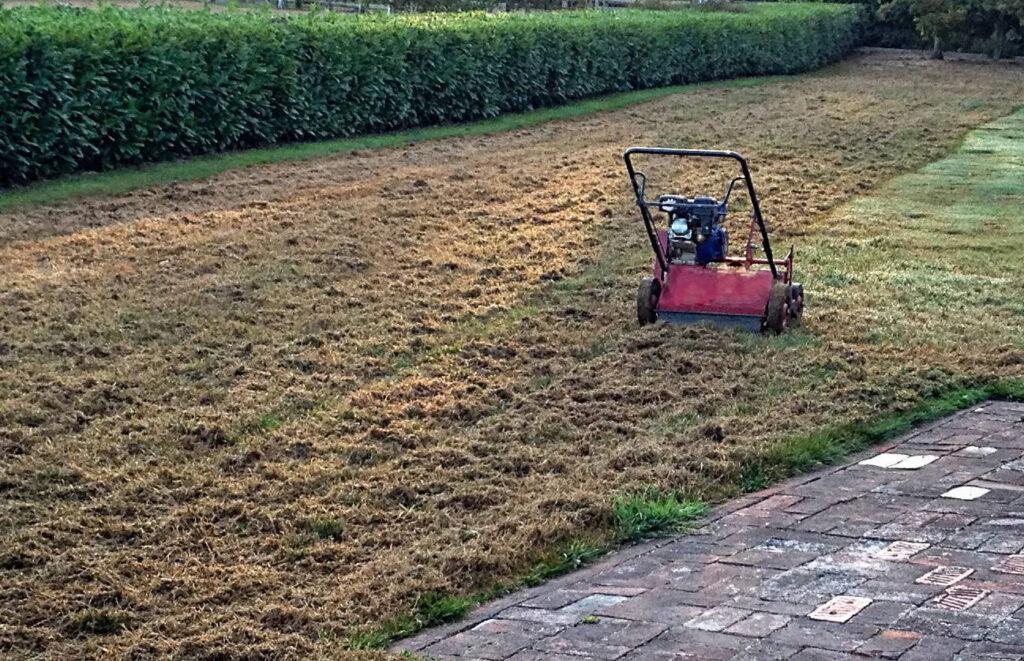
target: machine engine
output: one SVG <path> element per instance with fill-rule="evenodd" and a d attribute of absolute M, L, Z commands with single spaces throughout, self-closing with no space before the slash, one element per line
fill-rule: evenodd
<path fill-rule="evenodd" d="M 696 197 L 691 199 L 682 196 L 664 195 L 659 198 L 660 209 L 669 215 L 668 248 L 668 257 L 671 264 L 693 264 L 704 265 L 726 257 L 728 249 L 728 231 L 723 227 L 726 211 L 726 205 L 711 197 Z"/>

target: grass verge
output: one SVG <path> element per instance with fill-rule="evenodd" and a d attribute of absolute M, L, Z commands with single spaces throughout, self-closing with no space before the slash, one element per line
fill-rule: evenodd
<path fill-rule="evenodd" d="M 471 596 L 459 596 L 430 593 L 421 597 L 412 613 L 391 619 L 375 630 L 351 636 L 342 641 L 342 648 L 352 650 L 384 649 L 394 642 L 428 627 L 459 620 L 475 606 L 525 587 L 534 586 L 583 566 L 619 547 L 645 539 L 680 533 L 710 510 L 706 502 L 652 487 L 636 493 L 618 496 L 612 502 L 612 529 L 599 541 L 571 540 L 545 554 L 521 580 L 511 585 L 498 585 Z M 774 482 L 838 462 L 850 454 L 989 399 L 1024 401 L 1024 381 L 1010 381 L 956 389 L 925 400 L 912 409 L 885 417 L 827 428 L 810 435 L 790 438 L 776 444 L 745 466 L 735 483 L 737 490 L 745 493 L 765 488 Z"/>
<path fill-rule="evenodd" d="M 457 620 L 469 612 L 474 606 L 523 588 L 537 585 L 590 563 L 621 545 L 642 539 L 681 532 L 692 522 L 705 514 L 708 508 L 702 501 L 685 498 L 675 493 L 649 488 L 636 493 L 623 495 L 614 500 L 612 510 L 613 528 L 593 540 L 574 539 L 567 541 L 540 556 L 529 572 L 518 581 L 505 585 L 496 585 L 470 596 L 447 595 L 432 593 L 421 596 L 412 612 L 387 620 L 379 628 L 347 637 L 340 644 L 346 650 L 361 650 L 384 649 L 393 642 L 428 627 Z"/>
<path fill-rule="evenodd" d="M 122 169 L 102 173 L 75 175 L 30 185 L 0 193 L 0 211 L 23 206 L 49 204 L 82 197 L 108 196 L 183 181 L 210 177 L 232 169 L 289 161 L 314 159 L 346 151 L 404 146 L 424 141 L 455 137 L 483 135 L 525 128 L 553 120 L 566 119 L 617 109 L 671 95 L 701 89 L 720 87 L 745 87 L 799 79 L 800 75 L 744 78 L 634 91 L 594 98 L 557 107 L 501 116 L 493 119 L 463 124 L 415 129 L 401 132 L 320 142 L 299 143 L 156 164 L 140 168 Z"/>
<path fill-rule="evenodd" d="M 913 409 L 882 418 L 828 427 L 810 435 L 791 438 L 772 446 L 760 456 L 745 464 L 739 478 L 737 487 L 744 492 L 760 490 L 779 480 L 837 462 L 849 454 L 908 431 L 917 426 L 943 417 L 988 399 L 1003 399 L 1024 401 L 1024 380 L 957 389 L 924 401 Z"/>

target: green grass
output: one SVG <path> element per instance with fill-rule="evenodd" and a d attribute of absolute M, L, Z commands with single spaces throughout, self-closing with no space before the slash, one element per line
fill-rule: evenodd
<path fill-rule="evenodd" d="M 827 234 L 803 247 L 804 283 L 830 315 L 839 310 L 856 311 L 859 323 L 851 329 L 868 345 L 893 347 L 903 351 L 961 351 L 965 341 L 973 341 L 975 355 L 992 357 L 1021 344 L 1019 329 L 1024 321 L 1024 300 L 1020 295 L 1024 266 L 1018 256 L 1024 233 L 1020 210 L 1024 200 L 1024 163 L 1021 159 L 1020 137 L 1024 136 L 1024 108 L 969 133 L 959 148 L 938 161 L 893 180 L 837 210 L 828 223 L 845 231 Z M 947 379 L 951 389 L 928 393 L 919 407 L 878 420 L 867 420 L 821 430 L 804 437 L 785 440 L 745 465 L 739 483 L 743 490 L 763 488 L 778 479 L 834 461 L 869 444 L 990 397 L 1020 399 L 1024 391 L 1019 383 L 976 374 Z M 818 378 L 829 379 L 828 370 L 822 368 Z"/>
<path fill-rule="evenodd" d="M 1003 383 L 957 389 L 926 400 L 913 409 L 886 417 L 826 428 L 809 435 L 794 437 L 773 445 L 761 455 L 745 464 L 738 481 L 739 489 L 745 492 L 760 490 L 779 480 L 835 463 L 851 453 L 910 430 L 916 426 L 935 420 L 988 399 L 1024 400 L 1024 381 L 1012 381 Z"/>
<path fill-rule="evenodd" d="M 344 534 L 344 528 L 341 522 L 333 519 L 318 519 L 311 523 L 310 528 L 314 535 L 321 540 L 342 541 Z"/>
<path fill-rule="evenodd" d="M 664 492 L 658 489 L 650 488 L 638 493 L 621 496 L 615 499 L 613 506 L 614 525 L 617 538 L 626 542 L 681 532 L 693 521 L 707 513 L 707 505 L 701 501 L 686 498 L 671 492 Z"/>
<path fill-rule="evenodd" d="M 229 170 L 279 162 L 313 159 L 350 151 L 404 146 L 424 141 L 455 137 L 482 135 L 526 128 L 553 120 L 568 119 L 621 108 L 671 95 L 699 89 L 722 87 L 746 87 L 797 79 L 801 76 L 767 76 L 650 89 L 605 96 L 555 107 L 464 124 L 416 129 L 402 132 L 329 141 L 292 144 L 158 164 L 135 169 L 125 169 L 96 174 L 76 175 L 14 189 L 0 193 L 0 210 L 31 205 L 50 204 L 78 198 L 108 196 L 183 181 L 214 176 Z"/>
<path fill-rule="evenodd" d="M 842 234 L 827 236 L 803 248 L 806 287 L 816 299 L 834 302 L 835 309 L 863 309 L 862 338 L 867 343 L 904 347 L 921 346 L 952 351 L 960 347 L 965 333 L 984 338 L 987 345 L 1015 343 L 1024 317 L 1024 299 L 1019 295 L 1024 272 L 1018 249 L 1024 240 L 1020 209 L 1024 199 L 1024 163 L 1020 157 L 1020 135 L 1024 135 L 1024 109 L 971 132 L 957 151 L 912 173 L 894 179 L 865 197 L 855 199 L 837 212 L 834 223 L 845 228 Z"/>
<path fill-rule="evenodd" d="M 459 619 L 469 612 L 472 607 L 481 602 L 482 598 L 449 596 L 437 593 L 427 593 L 420 597 L 412 613 L 390 619 L 376 630 L 352 635 L 341 641 L 341 648 L 348 650 L 366 650 L 383 649 L 393 641 L 411 634 L 426 627 L 441 624 Z"/>
<path fill-rule="evenodd" d="M 580 540 L 570 540 L 551 552 L 544 554 L 529 573 L 523 578 L 522 583 L 528 586 L 538 585 L 552 578 L 581 567 L 607 552 L 610 548 L 607 543 L 595 542 Z"/>
<path fill-rule="evenodd" d="M 88 608 L 73 614 L 67 627 L 70 634 L 78 636 L 97 635 L 111 635 L 116 634 L 130 627 L 130 618 L 122 611 L 107 609 Z"/>

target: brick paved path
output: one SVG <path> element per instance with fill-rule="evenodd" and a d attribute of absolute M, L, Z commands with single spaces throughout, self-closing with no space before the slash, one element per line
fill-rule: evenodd
<path fill-rule="evenodd" d="M 594 566 L 480 608 L 464 621 L 422 633 L 395 646 L 432 659 L 537 661 L 731 659 L 820 661 L 873 658 L 925 661 L 1024 660 L 1024 436 L 1024 404 L 990 402 L 900 438 L 894 445 L 855 456 L 849 464 L 811 474 L 718 508 L 695 533 L 631 547 Z"/>

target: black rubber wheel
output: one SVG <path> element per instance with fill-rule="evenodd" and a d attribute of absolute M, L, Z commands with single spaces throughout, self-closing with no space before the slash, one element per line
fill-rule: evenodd
<path fill-rule="evenodd" d="M 763 327 L 764 331 L 775 334 L 781 334 L 785 332 L 789 324 L 790 317 L 791 287 L 781 282 L 776 282 L 772 287 L 766 309 Z"/>
<path fill-rule="evenodd" d="M 641 280 L 639 286 L 637 296 L 637 319 L 640 325 L 645 325 L 656 321 L 656 311 L 658 300 L 660 296 L 660 282 L 654 278 L 646 277 Z"/>
<path fill-rule="evenodd" d="M 804 293 L 802 284 L 794 283 L 790 285 L 791 296 L 790 305 L 790 315 L 793 320 L 797 322 L 801 318 L 804 306 Z"/>

